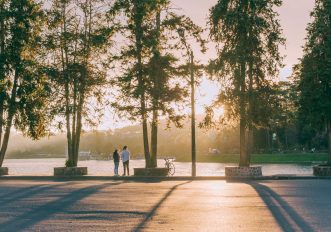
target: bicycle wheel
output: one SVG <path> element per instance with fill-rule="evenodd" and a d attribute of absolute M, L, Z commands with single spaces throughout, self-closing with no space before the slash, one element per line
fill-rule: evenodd
<path fill-rule="evenodd" d="M 169 176 L 173 176 L 175 173 L 175 167 L 173 163 L 169 163 L 168 166 L 168 174 Z"/>

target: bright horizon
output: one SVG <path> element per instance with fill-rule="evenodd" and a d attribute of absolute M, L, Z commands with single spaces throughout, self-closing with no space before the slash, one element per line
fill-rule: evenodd
<path fill-rule="evenodd" d="M 315 1 L 313 0 L 284 0 L 282 6 L 278 9 L 279 17 L 283 31 L 283 34 L 286 39 L 286 46 L 280 49 L 282 55 L 285 56 L 284 61 L 285 67 L 280 70 L 279 80 L 286 80 L 287 77 L 291 75 L 293 65 L 297 64 L 299 59 L 302 55 L 302 48 L 306 35 L 306 29 L 307 25 L 310 21 L 310 13 L 313 9 Z M 208 14 L 211 7 L 217 3 L 217 0 L 172 0 L 174 8 L 178 9 L 178 13 L 183 14 L 191 18 L 193 22 L 204 28 L 206 28 Z M 196 111 L 197 115 L 202 115 L 204 112 L 204 106 L 211 103 L 218 93 L 218 88 L 217 84 L 204 78 L 201 84 L 196 91 Z M 133 124 L 125 119 L 114 120 L 114 116 L 109 109 L 106 109 L 105 116 L 101 123 L 97 128 L 99 130 L 105 130 L 119 128 Z M 203 63 L 207 63 L 208 60 L 216 57 L 215 45 L 209 42 L 207 51 L 204 55 L 200 52 L 198 47 L 193 45 L 193 49 L 195 54 L 195 58 Z M 189 107 L 186 112 L 190 112 Z M 208 32 L 207 30 L 206 36 L 208 36 Z"/>

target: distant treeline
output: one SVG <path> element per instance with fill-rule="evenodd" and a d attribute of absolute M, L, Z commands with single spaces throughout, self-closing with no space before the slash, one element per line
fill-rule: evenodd
<path fill-rule="evenodd" d="M 273 130 L 262 129 L 254 131 L 255 138 L 254 143 L 254 153 L 275 153 L 308 152 L 312 150 L 319 151 L 325 151 L 327 148 L 327 138 L 326 134 L 315 135 L 308 139 L 309 134 L 305 134 L 306 138 L 299 133 L 295 125 L 280 127 Z M 82 135 L 80 151 L 90 151 L 95 158 L 102 159 L 107 159 L 115 148 L 121 149 L 124 145 L 128 145 L 131 152 L 134 158 L 143 158 L 143 148 L 141 127 L 137 125 L 126 127 L 112 131 L 95 131 L 87 132 Z M 9 149 L 8 158 L 34 158 L 65 157 L 66 145 L 66 138 L 64 134 L 57 135 L 42 139 L 38 141 L 34 141 L 17 134 L 13 134 Z M 198 129 L 197 134 L 197 153 L 200 155 L 206 155 L 213 149 L 220 154 L 239 154 L 239 127 L 231 127 L 218 130 L 210 130 Z M 160 137 L 158 146 L 160 157 L 168 156 L 182 158 L 186 160 L 186 156 L 190 157 L 191 148 L 190 131 L 189 122 L 182 128 L 173 128 L 167 129 L 163 122 L 160 132 Z M 275 132 L 276 137 L 272 138 Z"/>

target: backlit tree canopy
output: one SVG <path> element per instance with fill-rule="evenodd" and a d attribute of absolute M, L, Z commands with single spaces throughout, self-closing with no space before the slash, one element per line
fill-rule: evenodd
<path fill-rule="evenodd" d="M 300 92 L 299 107 L 299 117 L 303 122 L 302 124 L 306 127 L 311 127 L 320 130 L 326 128 L 328 133 L 329 153 L 329 165 L 331 162 L 331 2 L 327 0 L 317 0 L 314 10 L 312 13 L 313 18 L 313 22 L 309 24 L 307 29 L 308 35 L 304 51 L 304 55 L 301 61 L 299 88 Z"/>
<path fill-rule="evenodd" d="M 247 135 L 247 128 L 250 132 L 253 126 L 259 125 L 263 118 L 252 116 L 256 115 L 261 116 L 261 111 L 265 111 L 269 101 L 265 97 L 269 91 L 271 78 L 276 77 L 277 72 L 282 60 L 278 48 L 284 41 L 281 35 L 281 29 L 278 19 L 278 15 L 275 11 L 275 7 L 280 6 L 283 1 L 277 0 L 263 0 L 259 1 L 251 0 L 219 0 L 217 4 L 210 10 L 210 38 L 218 44 L 217 48 L 218 58 L 210 62 L 209 70 L 215 75 L 222 85 L 222 89 L 218 99 L 220 104 L 224 104 L 229 116 L 237 118 L 240 122 L 241 152 L 240 166 L 249 166 L 248 142 L 251 138 Z"/>

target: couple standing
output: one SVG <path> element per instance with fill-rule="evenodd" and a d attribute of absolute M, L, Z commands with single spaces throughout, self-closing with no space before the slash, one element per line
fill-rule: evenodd
<path fill-rule="evenodd" d="M 123 176 L 126 176 L 126 170 L 129 177 L 129 167 L 130 153 L 127 148 L 127 146 L 125 146 L 124 145 L 123 150 L 121 153 L 121 157 L 123 164 L 124 172 Z M 117 149 L 116 149 L 113 154 L 114 166 L 114 172 L 115 176 L 116 176 L 120 175 L 118 173 L 119 164 L 120 160 L 120 156 Z"/>

